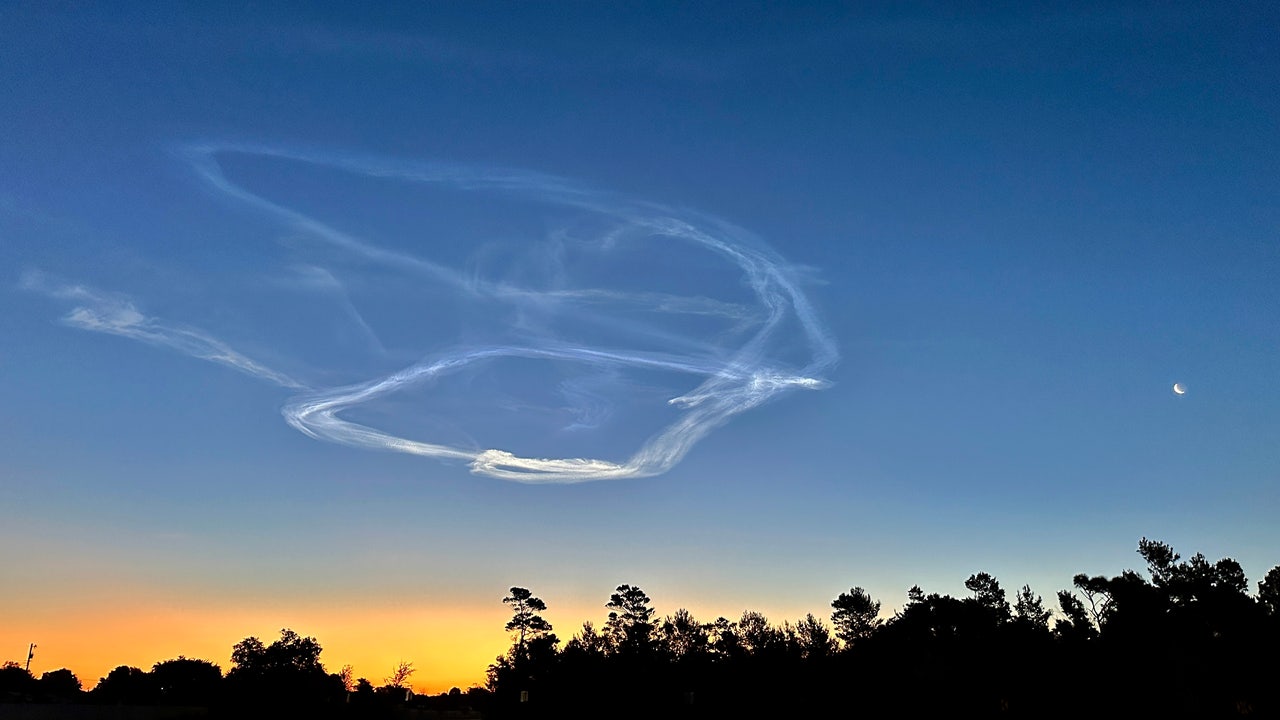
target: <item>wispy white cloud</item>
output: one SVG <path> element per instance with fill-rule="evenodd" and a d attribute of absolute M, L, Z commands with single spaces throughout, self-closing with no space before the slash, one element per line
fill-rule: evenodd
<path fill-rule="evenodd" d="M 175 325 L 145 315 L 124 295 L 106 293 L 81 285 L 61 281 L 37 270 L 29 270 L 20 278 L 19 287 L 25 290 L 41 293 L 57 299 L 72 301 L 73 307 L 62 319 L 68 326 L 128 338 L 226 366 L 250 376 L 262 379 L 291 390 L 304 390 L 305 386 L 284 374 L 273 370 L 236 351 L 225 343 L 197 329 Z"/>
<path fill-rule="evenodd" d="M 366 320 L 352 300 L 345 285 L 328 269 L 313 265 L 303 265 L 292 268 L 291 284 L 297 287 L 312 290 L 330 295 L 336 300 L 346 318 L 359 329 L 373 350 L 380 354 L 386 354 L 386 349 L 378 335 Z"/>
<path fill-rule="evenodd" d="M 64 320 L 74 327 L 128 337 L 226 365 L 284 387 L 305 390 L 286 404 L 282 411 L 288 424 L 312 438 L 353 446 L 469 463 L 473 473 L 524 483 L 568 483 L 655 475 L 672 469 L 698 441 L 736 415 L 795 389 L 821 389 L 829 384 L 822 376 L 839 360 L 834 341 L 803 291 L 799 273 L 748 233 L 723 221 L 591 190 L 560 178 L 522 171 L 439 163 L 424 163 L 253 145 L 208 143 L 183 147 L 178 153 L 211 188 L 229 200 L 291 228 L 294 233 L 361 261 L 408 275 L 455 294 L 464 303 L 485 302 L 608 325 L 616 337 L 635 339 L 634 347 L 614 339 L 609 347 L 588 346 L 534 323 L 522 324 L 520 336 L 507 342 L 454 346 L 388 375 L 347 386 L 309 388 L 242 355 L 206 333 L 145 316 L 128 300 L 33 275 L 23 280 L 28 288 L 77 303 Z M 228 152 L 289 160 L 366 176 L 467 191 L 507 195 L 608 218 L 592 243 L 598 253 L 646 242 L 665 259 L 672 244 L 710 251 L 735 273 L 750 292 L 751 301 L 729 301 L 703 296 L 573 286 L 560 276 L 554 288 L 529 288 L 483 278 L 401 250 L 390 250 L 257 194 L 227 177 L 219 160 Z M 687 378 L 689 390 L 668 399 L 667 407 L 679 412 L 675 420 L 648 438 L 626 459 L 531 457 L 496 448 L 478 449 L 412 439 L 346 418 L 343 413 L 409 389 L 441 381 L 475 364 L 503 358 L 552 361 L 582 366 L 591 377 L 606 385 L 627 370 L 654 370 Z M 693 338 L 652 323 L 621 320 L 607 311 L 619 308 L 657 315 L 697 315 L 731 324 L 731 330 L 716 339 Z M 559 385 L 575 419 L 569 428 L 589 428 L 606 421 L 612 411 L 600 387 L 578 383 Z M 341 293 L 351 317 L 376 338 L 332 272 L 316 267 L 305 270 L 305 279 Z M 809 356 L 798 363 L 780 359 L 795 356 L 797 346 Z"/>

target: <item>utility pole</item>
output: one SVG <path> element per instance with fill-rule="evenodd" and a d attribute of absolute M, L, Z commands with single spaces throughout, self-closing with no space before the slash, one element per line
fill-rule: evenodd
<path fill-rule="evenodd" d="M 34 643 L 30 643 L 29 648 L 28 655 L 25 669 L 29 674 L 30 663 L 34 655 L 34 649 L 38 646 Z"/>

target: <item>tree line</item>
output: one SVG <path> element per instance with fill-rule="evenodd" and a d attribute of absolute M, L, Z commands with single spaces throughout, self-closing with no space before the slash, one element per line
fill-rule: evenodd
<path fill-rule="evenodd" d="M 1184 560 L 1167 544 L 1142 538 L 1137 547 L 1147 572 L 1127 570 L 1116 576 L 1077 574 L 1051 607 L 1026 584 L 1010 596 L 995 577 L 979 571 L 964 581 L 968 596 L 957 598 L 910 587 L 904 607 L 885 618 L 881 603 L 857 585 L 833 598 L 828 615 L 774 623 L 757 611 L 704 623 L 683 608 L 660 618 L 651 599 L 638 585 L 620 584 L 603 604 L 608 613 L 599 628 L 589 620 L 563 645 L 544 616 L 548 604 L 527 588 L 513 587 L 502 601 L 510 610 L 511 647 L 488 667 L 485 686 L 418 698 L 407 691 L 413 664 L 402 661 L 377 687 L 366 678 L 353 678 L 350 665 L 330 673 L 320 661 L 321 644 L 286 628 L 271 644 L 250 636 L 233 647 L 228 673 L 211 661 L 182 657 L 157 663 L 148 671 L 120 665 L 85 693 L 69 669 L 54 670 L 36 678 L 15 662 L 0 666 L 0 702 L 73 702 L 125 706 L 182 706 L 207 708 L 214 717 L 246 717 L 261 709 L 271 716 L 343 717 L 405 717 L 432 711 L 456 717 L 634 718 L 785 717 L 805 715 L 1019 717 L 1280 717 L 1280 566 L 1271 569 L 1253 592 L 1239 563 L 1228 557 L 1211 563 L 1201 553 Z"/>
<path fill-rule="evenodd" d="M 414 696 L 408 683 L 415 670 L 410 662 L 400 661 L 378 687 L 365 678 L 354 678 L 351 665 L 330 673 L 320 660 L 322 648 L 318 641 L 285 628 L 278 639 L 268 644 L 251 636 L 232 646 L 230 670 L 224 675 L 220 666 L 208 660 L 181 657 L 156 663 L 149 671 L 129 666 L 117 666 L 86 693 L 79 678 L 66 668 L 43 673 L 38 679 L 16 662 L 0 664 L 0 703 L 86 704 L 137 707 L 153 706 L 202 708 L 219 717 L 246 717 L 261 711 L 274 717 L 284 713 L 303 713 L 310 717 L 388 717 L 406 708 L 433 709 L 464 717 L 487 701 L 488 692 L 478 687 L 465 692 L 457 688 L 438 696 Z"/>
<path fill-rule="evenodd" d="M 882 617 L 880 602 L 858 586 L 832 599 L 830 615 L 774 624 L 757 611 L 703 623 L 683 608 L 659 619 L 649 595 L 634 585 L 619 585 L 605 604 L 609 612 L 600 628 L 587 620 L 564 646 L 541 614 L 547 604 L 526 588 L 514 587 L 503 601 L 512 607 L 513 646 L 487 669 L 495 715 L 518 717 L 590 718 L 859 716 L 864 717 L 1280 717 L 1280 565 L 1269 571 L 1253 595 L 1239 562 L 1227 557 L 1212 563 L 1199 553 L 1184 561 L 1168 544 L 1143 538 L 1136 549 L 1146 564 L 1146 575 L 1129 569 L 1114 577 L 1077 574 L 1071 588 L 1057 592 L 1055 609 L 1025 584 L 1010 596 L 995 577 L 979 571 L 964 581 L 969 596 L 957 598 L 910 587 L 905 605 L 891 617 Z"/>

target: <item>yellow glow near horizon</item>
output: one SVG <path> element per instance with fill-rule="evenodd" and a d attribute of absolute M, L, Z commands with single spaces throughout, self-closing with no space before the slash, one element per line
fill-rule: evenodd
<path fill-rule="evenodd" d="M 291 609 L 217 608 L 154 603 L 131 603 L 127 605 L 73 608 L 65 607 L 9 614 L 3 631 L 6 648 L 1 660 L 25 661 L 27 642 L 38 643 L 31 669 L 34 675 L 65 667 L 75 673 L 87 691 L 116 666 L 127 665 L 149 670 L 155 663 L 181 656 L 208 660 L 229 671 L 232 645 L 251 635 L 269 643 L 279 637 L 280 629 L 287 627 L 303 635 L 315 637 L 322 647 L 321 661 L 331 673 L 351 664 L 355 677 L 365 677 L 377 687 L 401 660 L 413 663 L 416 672 L 410 679 L 415 692 L 433 694 L 484 683 L 486 667 L 508 647 L 505 608 L 433 607 L 324 607 L 320 605 Z"/>
<path fill-rule="evenodd" d="M 432 694 L 484 684 L 486 667 L 510 647 L 511 636 L 502 628 L 510 618 L 510 609 L 501 603 L 502 591 L 469 604 L 460 597 L 453 603 L 377 602 L 349 597 L 244 599 L 189 598 L 156 588 L 120 584 L 74 593 L 71 586 L 45 587 L 45 595 L 0 599 L 0 615 L 7 619 L 0 631 L 0 660 L 24 661 L 28 642 L 38 645 L 31 668 L 34 675 L 64 667 L 74 671 L 87 691 L 115 667 L 125 665 L 149 670 L 155 663 L 183 656 L 208 660 L 229 671 L 232 646 L 250 635 L 270 644 L 284 627 L 317 639 L 323 649 L 321 659 L 329 673 L 351 664 L 354 675 L 379 686 L 401 660 L 413 663 L 416 672 L 410 680 L 415 692 Z M 563 644 L 573 637 L 589 619 L 600 630 L 607 613 L 605 591 L 596 601 L 557 601 L 553 590 L 545 617 L 552 622 Z M 722 615 L 737 621 L 742 609 L 714 609 L 694 602 L 685 606 L 703 623 Z M 776 624 L 804 616 L 804 610 L 754 606 Z M 682 605 L 657 602 L 659 621 Z"/>

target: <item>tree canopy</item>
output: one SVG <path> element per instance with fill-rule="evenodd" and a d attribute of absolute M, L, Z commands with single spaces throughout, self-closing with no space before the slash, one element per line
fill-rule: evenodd
<path fill-rule="evenodd" d="M 527 639 L 535 638 L 550 632 L 554 628 L 538 613 L 547 611 L 547 604 L 538 597 L 534 597 L 529 589 L 513 586 L 508 597 L 503 598 L 502 602 L 510 606 L 513 613 L 512 618 L 505 626 L 506 631 L 517 633 L 516 643 L 518 655 L 524 656 Z"/>

